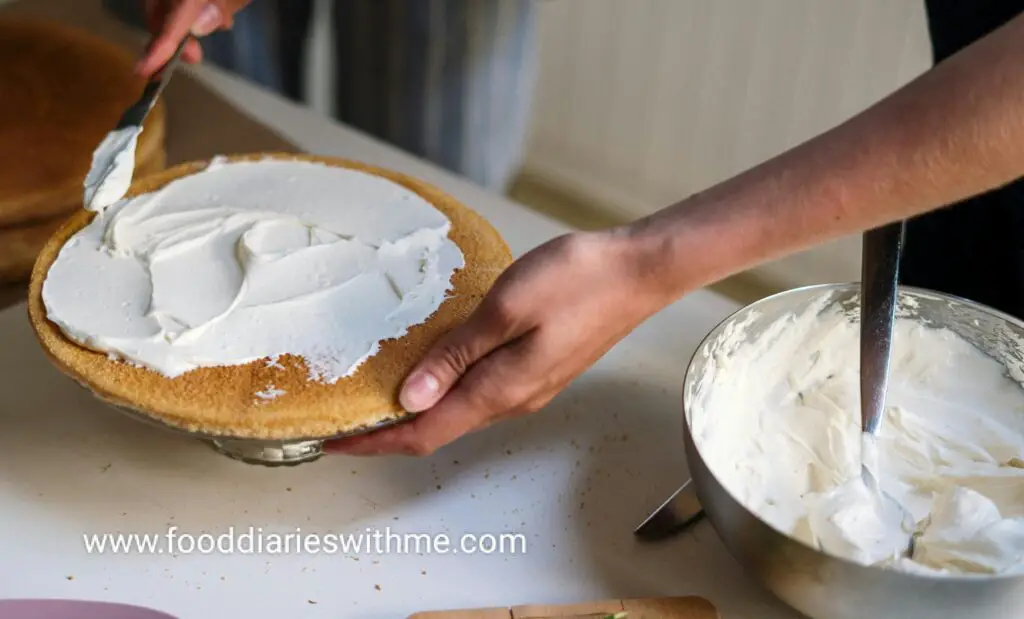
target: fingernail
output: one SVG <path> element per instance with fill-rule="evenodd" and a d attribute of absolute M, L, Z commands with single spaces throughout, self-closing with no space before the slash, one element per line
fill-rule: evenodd
<path fill-rule="evenodd" d="M 222 14 L 218 7 L 212 3 L 208 3 L 202 10 L 198 16 L 191 29 L 191 33 L 195 36 L 200 37 L 210 34 L 220 26 L 222 21 Z"/>
<path fill-rule="evenodd" d="M 435 403 L 440 391 L 440 385 L 437 379 L 430 373 L 421 371 L 415 373 L 408 378 L 403 387 L 400 396 L 400 403 L 408 412 L 420 412 L 430 407 Z"/>

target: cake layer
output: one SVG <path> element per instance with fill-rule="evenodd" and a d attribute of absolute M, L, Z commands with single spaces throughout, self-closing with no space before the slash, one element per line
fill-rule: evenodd
<path fill-rule="evenodd" d="M 24 223 L 0 227 L 0 285 L 27 282 L 38 255 L 49 239 L 68 218 L 75 209 L 81 208 L 82 192 L 80 190 L 73 192 L 58 215 L 40 219 L 33 219 Z M 160 156 L 153 157 L 136 169 L 135 177 L 140 178 L 164 169 L 165 161 L 162 152 L 156 152 Z"/>
<path fill-rule="evenodd" d="M 167 189 L 145 212 L 172 216 L 161 207 L 187 196 L 184 219 L 152 218 L 153 226 L 129 217 L 140 226 L 104 227 L 119 240 L 111 246 L 126 260 L 153 250 L 170 252 L 176 260 L 197 260 L 192 271 L 222 263 L 199 254 L 183 259 L 205 233 L 219 234 L 238 224 L 251 234 L 233 247 L 268 270 L 255 274 L 250 288 L 238 285 L 226 306 L 222 289 L 183 305 L 182 271 L 155 276 L 154 300 L 159 290 L 178 291 L 156 302 L 151 322 L 129 302 L 124 322 L 73 311 L 63 313 L 64 330 L 49 319 L 43 288 L 52 272 L 56 283 L 61 276 L 54 264 L 68 241 L 87 228 L 96 214 L 80 210 L 54 236 L 40 254 L 30 287 L 30 316 L 44 348 L 57 366 L 104 398 L 180 428 L 209 435 L 257 438 L 319 438 L 354 432 L 406 416 L 397 399 L 402 379 L 439 336 L 468 317 L 512 258 L 507 246 L 490 224 L 474 212 L 428 184 L 397 173 L 345 160 L 309 156 L 259 154 L 227 158 L 229 164 L 270 158 L 274 162 L 307 162 L 311 168 L 331 167 L 373 178 L 350 186 L 350 194 L 310 195 L 311 179 L 305 172 L 289 166 L 266 166 L 262 178 L 202 206 L 194 203 L 195 194 L 179 190 L 199 183 L 210 162 L 187 163 L 134 184 L 129 198 Z M 462 257 L 436 310 L 400 302 L 389 306 L 389 319 L 400 326 L 389 335 L 380 331 L 381 322 L 361 310 L 381 308 L 384 281 L 396 299 L 417 301 L 418 294 L 439 289 L 423 287 L 420 275 L 391 264 L 395 242 L 421 244 L 424 251 L 437 244 L 426 236 L 446 219 L 443 236 Z M 274 203 L 290 192 L 312 205 L 294 221 L 308 227 L 307 236 L 291 234 L 286 221 L 273 216 L 259 219 L 256 233 L 252 228 L 259 194 L 268 196 L 263 211 L 275 214 Z M 151 335 L 179 341 L 186 365 L 164 364 L 167 357 L 131 348 Z M 358 291 L 333 312 L 319 317 L 302 298 L 302 294 L 331 295 L 349 286 Z M 314 262 L 298 264 L 295 273 L 317 273 L 315 278 L 280 279 L 273 273 L 274 261 L 298 246 L 303 250 L 285 259 Z M 301 329 L 285 332 L 276 303 L 290 303 Z M 262 312 L 262 326 L 275 325 L 274 331 L 246 338 L 244 326 L 261 329 L 241 311 Z M 436 219 L 423 210 L 417 215 L 398 206 L 405 198 L 420 201 L 444 217 Z M 318 259 L 315 252 L 354 251 L 358 262 Z M 235 203 L 238 209 L 216 226 L 210 227 L 211 211 Z M 323 341 L 316 352 L 308 348 L 310 330 L 322 329 Z M 361 341 L 351 355 L 331 356 L 361 338 L 371 344 L 364 354 Z M 106 287 L 102 264 L 86 278 Z M 352 264 L 367 268 L 358 278 L 345 277 Z M 111 358 L 109 353 L 134 359 L 135 365 Z M 51 306 L 61 303 L 49 291 L 45 294 Z M 325 364 L 318 351 L 339 362 Z M 89 338 L 87 334 L 103 332 L 106 338 Z M 81 284 L 81 294 L 88 294 L 89 282 Z M 208 348 L 212 340 L 229 346 Z M 211 332 L 222 338 L 204 341 Z M 364 199 L 377 208 L 359 206 Z M 324 207 L 336 203 L 336 214 Z M 426 270 L 445 266 L 424 264 Z M 71 290 L 67 279 L 60 290 Z M 91 243 L 84 235 L 76 243 Z M 73 321 L 83 331 L 75 335 Z M 109 223 L 114 212 L 102 215 Z"/>
<path fill-rule="evenodd" d="M 54 22 L 0 18 L 0 118 L 0 201 L 0 226 L 16 225 L 69 213 L 81 200 L 84 179 L 89 169 L 93 150 L 114 126 L 125 109 L 139 97 L 146 82 L 133 74 L 134 56 L 127 50 L 87 33 Z M 165 108 L 159 101 L 145 124 L 137 151 L 137 166 L 147 166 L 163 158 Z"/>

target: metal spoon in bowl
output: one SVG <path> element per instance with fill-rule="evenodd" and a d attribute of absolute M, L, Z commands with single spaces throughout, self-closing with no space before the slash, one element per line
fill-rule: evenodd
<path fill-rule="evenodd" d="M 883 415 L 890 365 L 892 337 L 897 297 L 899 265 L 905 237 L 905 223 L 898 222 L 865 232 L 862 243 L 862 265 L 860 319 L 860 389 L 862 433 L 862 455 L 861 472 L 863 480 L 869 489 L 902 513 L 904 522 L 911 521 L 909 514 L 899 502 L 880 489 L 876 473 L 877 460 L 874 442 Z M 912 536 L 908 553 L 912 553 L 913 541 Z"/>
<path fill-rule="evenodd" d="M 904 522 L 911 521 L 910 515 L 898 501 L 881 491 L 875 472 L 877 466 L 873 439 L 881 422 L 888 379 L 899 267 L 904 237 L 904 224 L 900 222 L 866 232 L 863 237 L 861 296 L 861 386 L 862 454 L 862 478 L 868 489 L 901 515 Z M 660 540 L 684 529 L 703 514 L 689 480 L 638 526 L 633 533 L 642 539 Z M 907 550 L 908 557 L 913 552 L 913 536 Z"/>

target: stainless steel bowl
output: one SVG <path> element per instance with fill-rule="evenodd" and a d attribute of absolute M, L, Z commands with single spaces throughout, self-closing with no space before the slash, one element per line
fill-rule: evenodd
<path fill-rule="evenodd" d="M 713 351 L 738 324 L 750 319 L 747 336 L 753 339 L 774 321 L 789 313 L 798 312 L 827 296 L 855 322 L 858 318 L 859 284 L 832 284 L 790 290 L 758 301 L 736 312 L 711 331 L 692 358 L 684 382 L 685 445 L 690 473 L 705 513 L 732 555 L 757 579 L 789 606 L 814 619 L 937 618 L 1003 619 L 1024 616 L 1024 575 L 935 577 L 900 572 L 885 568 L 863 566 L 831 556 L 789 537 L 765 523 L 733 497 L 709 469 L 692 434 L 694 399 L 698 382 Z M 1006 367 L 1009 375 L 1019 383 L 1024 373 L 1024 322 L 974 302 L 926 290 L 900 288 L 898 316 L 916 319 L 925 324 L 951 330 Z"/>

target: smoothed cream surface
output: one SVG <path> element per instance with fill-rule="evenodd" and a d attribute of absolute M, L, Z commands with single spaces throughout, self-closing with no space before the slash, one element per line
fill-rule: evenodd
<path fill-rule="evenodd" d="M 104 205 L 91 222 L 64 245 L 48 274 L 41 293 L 49 317 L 71 340 L 173 378 L 198 367 L 237 365 L 289 353 L 306 359 L 311 380 L 333 382 L 352 373 L 388 339 L 397 338 L 435 313 L 451 289 L 451 277 L 464 263 L 462 252 L 448 237 L 450 221 L 421 196 L 392 181 L 363 172 L 316 163 L 270 159 L 231 163 L 218 158 L 207 169 L 171 182 L 158 191 Z"/>

